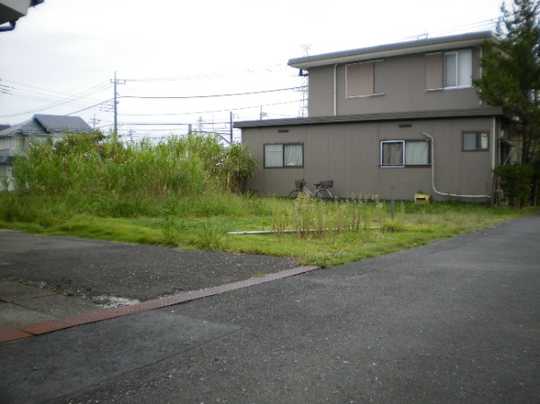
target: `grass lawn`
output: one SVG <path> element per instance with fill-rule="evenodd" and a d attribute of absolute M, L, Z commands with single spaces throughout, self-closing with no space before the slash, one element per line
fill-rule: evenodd
<path fill-rule="evenodd" d="M 449 203 L 436 203 L 429 205 L 415 205 L 411 203 L 397 203 L 394 209 L 383 203 L 321 203 L 317 201 L 298 201 L 270 198 L 255 198 L 235 197 L 231 199 L 229 208 L 216 211 L 190 208 L 175 209 L 151 216 L 111 217 L 82 210 L 66 213 L 60 207 L 57 213 L 51 201 L 40 203 L 34 201 L 32 214 L 12 213 L 7 207 L 6 196 L 0 195 L 4 208 L 0 204 L 0 227 L 54 235 L 70 235 L 101 239 L 150 244 L 177 245 L 182 247 L 218 250 L 240 253 L 252 253 L 294 257 L 299 264 L 313 264 L 321 266 L 331 266 L 421 245 L 439 239 L 492 226 L 503 221 L 527 214 L 528 210 L 519 211 L 507 208 L 495 208 L 477 204 Z M 267 235 L 228 235 L 229 231 L 260 230 L 295 229 L 298 233 L 282 233 Z M 308 229 L 319 229 L 319 232 L 303 232 Z"/>

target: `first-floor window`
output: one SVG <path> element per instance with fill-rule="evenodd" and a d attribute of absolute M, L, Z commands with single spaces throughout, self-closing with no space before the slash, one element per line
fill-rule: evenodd
<path fill-rule="evenodd" d="M 430 142 L 423 140 L 390 140 L 381 142 L 381 166 L 390 167 L 417 166 L 427 165 L 431 164 L 430 157 Z"/>
<path fill-rule="evenodd" d="M 422 140 L 417 141 L 406 141 L 405 158 L 406 165 L 428 165 L 430 162 L 430 155 L 429 142 Z"/>
<path fill-rule="evenodd" d="M 265 145 L 265 167 L 270 168 L 283 167 L 283 144 L 276 144 L 274 145 Z"/>
<path fill-rule="evenodd" d="M 489 146 L 489 142 L 488 133 L 484 132 L 463 132 L 463 151 L 484 151 L 488 150 Z"/>
<path fill-rule="evenodd" d="M 403 158 L 404 144 L 405 142 L 401 140 L 397 141 L 383 141 L 381 145 L 381 166 L 403 166 Z"/>
<path fill-rule="evenodd" d="M 288 167 L 286 168 L 303 167 L 303 144 L 268 144 L 264 146 L 264 164 L 265 168 L 281 168 Z"/>

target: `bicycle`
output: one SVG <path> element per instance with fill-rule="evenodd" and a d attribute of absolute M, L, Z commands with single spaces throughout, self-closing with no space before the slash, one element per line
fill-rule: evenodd
<path fill-rule="evenodd" d="M 299 179 L 301 180 L 295 180 L 295 188 L 294 190 L 290 192 L 288 196 L 294 199 L 296 199 L 300 193 L 303 193 L 310 196 L 314 196 L 313 192 L 307 187 L 307 182 L 303 179 Z"/>
<path fill-rule="evenodd" d="M 327 180 L 325 181 L 321 181 L 318 183 L 314 184 L 314 185 L 316 189 L 315 194 L 314 196 L 319 199 L 324 200 L 332 200 L 336 199 L 335 195 L 332 193 L 331 188 L 333 188 L 333 180 Z"/>
<path fill-rule="evenodd" d="M 289 193 L 289 197 L 296 199 L 300 193 L 323 200 L 333 200 L 337 198 L 335 196 L 330 189 L 333 187 L 333 180 L 322 181 L 314 184 L 315 188 L 315 192 L 311 191 L 307 185 L 307 182 L 303 179 L 295 180 L 295 189 Z"/>

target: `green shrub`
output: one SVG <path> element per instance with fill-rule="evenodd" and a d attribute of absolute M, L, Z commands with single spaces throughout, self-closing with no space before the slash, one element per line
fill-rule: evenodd
<path fill-rule="evenodd" d="M 534 171 L 530 165 L 506 165 L 504 166 L 500 166 L 495 169 L 495 175 L 499 178 L 502 189 L 506 198 L 512 206 L 521 207 L 527 205 L 531 194 Z"/>

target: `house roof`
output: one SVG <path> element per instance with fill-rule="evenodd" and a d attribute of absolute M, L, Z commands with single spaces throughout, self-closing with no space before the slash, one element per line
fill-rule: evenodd
<path fill-rule="evenodd" d="M 481 31 L 456 35 L 423 39 L 381 45 L 356 49 L 321 54 L 290 59 L 288 65 L 295 68 L 308 69 L 312 67 L 322 66 L 388 57 L 419 53 L 433 52 L 450 49 L 454 49 L 483 44 L 482 43 L 486 40 L 493 38 L 492 31 Z"/>
<path fill-rule="evenodd" d="M 69 132 L 75 133 L 86 132 L 92 131 L 92 128 L 81 118 L 77 116 L 55 115 L 51 115 L 37 114 L 33 117 L 48 133 Z"/>
<path fill-rule="evenodd" d="M 19 124 L 14 125 L 6 129 L 0 131 L 0 137 L 19 135 L 30 136 L 35 136 L 59 133 L 80 133 L 91 132 L 92 128 L 83 120 L 80 117 L 74 116 L 37 114 L 30 119 Z"/>
<path fill-rule="evenodd" d="M 503 114 L 502 108 L 496 107 L 483 107 L 485 108 L 458 110 L 420 111 L 370 114 L 348 115 L 324 116 L 319 116 L 303 118 L 293 118 L 260 120 L 235 122 L 234 127 L 239 128 L 277 127 L 284 126 L 314 125 L 338 123 L 360 123 L 365 122 L 388 121 L 418 120 L 431 119 L 482 117 L 499 116 Z"/>

